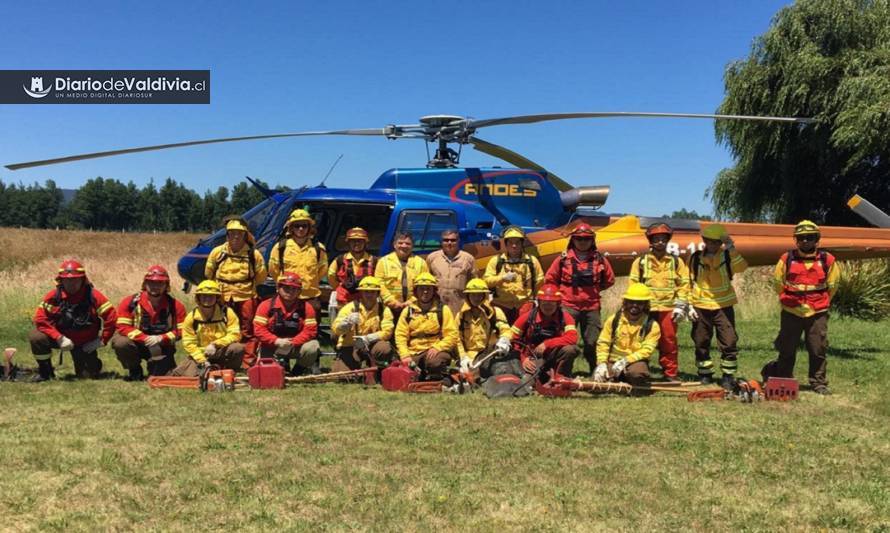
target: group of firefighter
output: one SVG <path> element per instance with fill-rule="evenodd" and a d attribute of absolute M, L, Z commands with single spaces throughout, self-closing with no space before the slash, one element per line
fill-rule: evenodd
<path fill-rule="evenodd" d="M 368 232 L 356 226 L 344 235 L 348 250 L 329 263 L 326 247 L 315 241 L 315 221 L 305 209 L 291 212 L 282 238 L 272 247 L 267 266 L 245 221 L 234 216 L 225 221 L 226 242 L 209 252 L 204 278 L 195 291 L 195 308 L 190 311 L 170 294 L 170 277 L 164 266 L 149 266 L 140 291 L 124 298 L 116 308 L 89 281 L 83 265 L 71 259 L 62 263 L 57 275 L 57 287 L 46 295 L 37 310 L 29 340 L 38 365 L 37 381 L 54 378 L 51 350 L 70 351 L 77 377 L 97 377 L 103 367 L 96 350 L 109 342 L 130 380 L 144 380 L 143 360 L 149 375 L 197 376 L 208 364 L 239 370 L 255 365 L 258 358 L 275 358 L 293 375 L 320 373 L 318 337 L 323 277 L 333 287 L 328 304 L 331 334 L 336 350 L 332 372 L 397 362 L 417 368 L 422 379 L 440 380 L 453 368 L 476 372 L 483 380 L 498 374 L 572 376 L 575 359 L 582 354 L 596 382 L 622 381 L 641 386 L 650 380 L 649 361 L 656 352 L 664 381 L 678 381 L 677 322 L 691 319 L 698 380 L 704 384 L 717 382 L 710 344 L 715 333 L 721 355 L 719 384 L 730 390 L 735 384 L 738 354 L 733 277 L 748 267 L 723 225 L 709 224 L 701 231 L 705 248 L 692 254 L 687 262 L 667 252 L 674 230 L 664 222 L 646 228 L 650 249 L 634 260 L 620 310 L 601 321 L 601 294 L 616 281 L 608 258 L 597 251 L 595 230 L 581 222 L 570 233 L 567 248 L 545 271 L 536 257 L 525 252 L 526 235 L 513 225 L 502 232 L 502 252 L 491 259 L 480 276 L 474 256 L 461 249 L 457 229 L 441 233 L 441 248 L 425 258 L 414 254 L 411 233 L 396 234 L 392 253 L 377 259 L 368 251 Z M 814 392 L 827 395 L 826 362 L 828 311 L 840 272 L 834 256 L 818 248 L 820 233 L 817 224 L 803 220 L 794 229 L 795 248 L 782 255 L 775 268 L 774 284 L 783 310 L 775 346 L 779 357 L 763 366 L 762 376 L 792 377 L 798 345 L 803 334 L 809 355 L 809 382 Z M 274 294 L 260 299 L 257 288 L 274 279 Z M 174 355 L 179 340 L 187 356 L 177 364 Z"/>

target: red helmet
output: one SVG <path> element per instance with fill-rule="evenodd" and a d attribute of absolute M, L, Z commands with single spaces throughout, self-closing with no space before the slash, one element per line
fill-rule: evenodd
<path fill-rule="evenodd" d="M 159 265 L 154 265 L 149 267 L 144 277 L 144 281 L 162 281 L 169 282 L 170 278 L 167 270 L 163 266 Z"/>
<path fill-rule="evenodd" d="M 645 234 L 647 238 L 651 239 L 651 237 L 661 234 L 664 235 L 668 235 L 670 238 L 673 234 L 673 230 L 669 224 L 663 223 L 654 223 L 647 227 Z"/>
<path fill-rule="evenodd" d="M 302 281 L 298 273 L 291 272 L 284 272 L 277 278 L 277 286 L 288 286 L 295 287 L 301 290 L 302 286 Z"/>
<path fill-rule="evenodd" d="M 85 269 L 82 264 L 75 260 L 69 260 L 64 261 L 58 269 L 57 279 L 86 278 Z"/>
<path fill-rule="evenodd" d="M 561 292 L 557 286 L 553 284 L 546 284 L 539 289 L 537 293 L 537 299 L 540 301 L 550 301 L 559 302 L 562 300 L 563 296 Z"/>
<path fill-rule="evenodd" d="M 584 237 L 595 238 L 596 234 L 590 225 L 582 222 L 575 227 L 570 234 L 571 237 Z"/>

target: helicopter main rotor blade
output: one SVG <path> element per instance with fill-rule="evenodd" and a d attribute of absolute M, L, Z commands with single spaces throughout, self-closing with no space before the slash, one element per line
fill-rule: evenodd
<path fill-rule="evenodd" d="M 90 153 L 16 164 L 6 165 L 6 169 L 13 170 L 49 165 L 135 153 L 161 150 L 182 147 L 219 143 L 254 140 L 310 136 L 339 135 L 374 136 L 386 136 L 394 134 L 390 128 L 374 128 L 372 129 L 357 129 L 322 131 L 314 131 L 278 134 L 223 138 L 156 145 Z"/>
<path fill-rule="evenodd" d="M 519 168 L 525 168 L 540 171 L 545 171 L 551 184 L 561 191 L 566 191 L 574 187 L 540 165 L 517 153 L 504 147 L 483 140 L 472 135 L 468 139 L 475 149 L 509 163 Z"/>
<path fill-rule="evenodd" d="M 805 124 L 815 122 L 810 118 L 761 116 L 675 113 L 635 112 L 580 112 L 578 113 L 562 113 L 527 115 L 478 120 L 468 119 L 465 124 L 468 129 L 511 124 L 525 124 L 549 121 L 572 119 L 593 118 L 632 118 L 636 117 L 645 118 L 685 118 L 746 120 L 799 123 Z"/>

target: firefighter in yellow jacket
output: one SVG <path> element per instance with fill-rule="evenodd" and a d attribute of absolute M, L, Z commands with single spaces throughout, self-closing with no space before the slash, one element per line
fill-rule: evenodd
<path fill-rule="evenodd" d="M 524 252 L 523 247 L 525 240 L 525 233 L 517 226 L 508 226 L 501 235 L 505 252 L 494 257 L 488 262 L 484 275 L 484 281 L 494 294 L 493 305 L 503 311 L 509 323 L 514 323 L 519 314 L 520 308 L 533 299 L 537 289 L 543 285 L 544 279 L 544 272 L 538 259 Z"/>
<path fill-rule="evenodd" d="M 390 361 L 393 355 L 393 349 L 390 342 L 394 329 L 392 311 L 380 301 L 381 283 L 376 277 L 369 276 L 362 279 L 358 286 L 359 298 L 343 306 L 333 323 L 332 328 L 338 336 L 337 347 L 337 355 L 332 368 L 334 372 L 359 369 L 363 360 L 371 366 Z"/>
<path fill-rule="evenodd" d="M 774 344 L 779 357 L 765 366 L 761 373 L 765 381 L 771 376 L 793 378 L 797 350 L 802 334 L 809 357 L 809 383 L 815 393 L 825 395 L 830 394 L 827 377 L 828 320 L 831 300 L 835 293 L 840 275 L 840 266 L 833 255 L 818 248 L 820 229 L 816 224 L 808 220 L 804 220 L 796 225 L 794 232 L 796 249 L 790 250 L 781 256 L 774 269 L 774 285 L 782 308 L 780 322 L 780 329 Z"/>
<path fill-rule="evenodd" d="M 392 311 L 394 320 L 397 321 L 403 309 L 407 307 L 413 293 L 413 280 L 421 273 L 429 272 L 428 266 L 425 259 L 413 254 L 413 235 L 409 232 L 397 233 L 393 241 L 393 252 L 381 258 L 376 265 L 374 276 L 380 280 L 382 285 L 381 294 L 384 302 Z"/>
<path fill-rule="evenodd" d="M 302 287 L 299 298 L 311 304 L 316 312 L 316 316 L 320 316 L 320 299 L 321 294 L 320 283 L 326 274 L 328 266 L 328 257 L 324 244 L 313 242 L 313 236 L 315 232 L 315 221 L 305 209 L 296 209 L 290 215 L 286 224 L 287 232 L 286 238 L 279 240 L 270 250 L 268 273 L 273 280 L 277 280 L 285 271 L 297 273 L 302 281 Z"/>
<path fill-rule="evenodd" d="M 501 308 L 493 307 L 488 301 L 490 292 L 485 281 L 477 278 L 468 281 L 464 293 L 465 301 L 458 315 L 457 319 L 460 341 L 457 345 L 462 370 L 468 371 L 470 363 L 481 353 L 486 353 L 496 348 L 503 356 L 509 352 L 511 345 L 511 333 L 510 326 Z"/>
<path fill-rule="evenodd" d="M 246 222 L 241 217 L 227 217 L 225 224 L 227 242 L 216 247 L 209 253 L 205 268 L 205 279 L 217 281 L 222 293 L 222 299 L 238 316 L 241 329 L 241 341 L 245 346 L 243 365 L 246 369 L 255 362 L 257 346 L 252 324 L 258 302 L 256 287 L 266 279 L 267 273 L 265 263 L 259 250 L 255 250 L 255 240 Z"/>
<path fill-rule="evenodd" d="M 187 314 L 182 327 L 182 345 L 188 355 L 187 359 L 171 372 L 174 376 L 198 376 L 202 368 L 209 363 L 220 365 L 221 367 L 236 370 L 240 369 L 245 346 L 239 342 L 241 333 L 237 316 L 233 310 L 222 303 L 222 293 L 216 281 L 206 280 L 199 284 L 195 293 L 197 307 L 191 312 Z"/>
<path fill-rule="evenodd" d="M 396 346 L 402 363 L 408 365 L 414 363 L 421 369 L 423 378 L 430 380 L 442 379 L 449 364 L 456 354 L 459 337 L 455 320 L 449 307 L 437 297 L 437 279 L 427 272 L 417 276 L 414 281 L 414 298 L 400 317 L 395 332 Z"/>
<path fill-rule="evenodd" d="M 654 298 L 652 292 L 646 285 L 639 283 L 631 283 L 624 295 L 621 309 L 605 321 L 597 342 L 597 364 L 594 374 L 594 381 L 603 382 L 610 379 L 625 381 L 633 385 L 644 385 L 649 379 L 648 361 L 658 345 L 660 329 L 657 319 L 649 315 L 649 307 Z"/>
<path fill-rule="evenodd" d="M 735 387 L 735 374 L 737 369 L 738 339 L 735 323 L 734 306 L 738 301 L 732 283 L 733 276 L 742 272 L 747 268 L 747 263 L 734 246 L 733 241 L 723 225 L 711 223 L 702 230 L 705 249 L 692 254 L 689 261 L 690 278 L 691 282 L 689 318 L 693 321 L 692 337 L 695 347 L 695 355 L 698 374 L 702 384 L 713 383 L 713 364 L 710 354 L 711 340 L 716 329 L 717 343 L 722 353 L 721 364 L 722 375 L 721 386 L 729 391 Z"/>
<path fill-rule="evenodd" d="M 652 293 L 653 298 L 650 304 L 650 314 L 657 319 L 661 332 L 659 343 L 659 362 L 665 379 L 672 382 L 677 381 L 678 369 L 678 346 L 676 328 L 676 323 L 686 316 L 688 303 L 689 281 L 689 273 L 687 265 L 675 255 L 668 252 L 668 246 L 674 231 L 667 223 L 654 223 L 647 228 L 646 235 L 650 245 L 650 250 L 635 260 L 631 267 L 629 279 L 630 283 L 641 283 L 646 285 Z"/>

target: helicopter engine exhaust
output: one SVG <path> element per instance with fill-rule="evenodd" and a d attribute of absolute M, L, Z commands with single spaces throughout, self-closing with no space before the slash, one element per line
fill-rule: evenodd
<path fill-rule="evenodd" d="M 573 188 L 560 193 L 561 202 L 566 210 L 571 210 L 580 206 L 598 208 L 605 204 L 610 192 L 610 186 L 604 185 L 599 186 L 585 186 Z"/>

